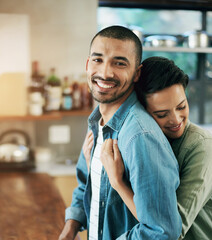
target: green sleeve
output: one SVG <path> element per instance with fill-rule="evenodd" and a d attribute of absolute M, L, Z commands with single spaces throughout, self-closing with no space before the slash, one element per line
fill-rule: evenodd
<path fill-rule="evenodd" d="M 179 156 L 181 162 L 183 163 L 181 167 L 180 174 L 180 185 L 177 191 L 178 205 L 179 211 L 183 222 L 182 229 L 182 233 L 179 239 L 183 239 L 183 238 L 193 223 L 196 217 L 199 213 L 206 203 L 210 198 L 212 194 L 212 145 L 212 138 L 197 138 L 196 141 L 193 137 L 193 139 L 188 139 L 189 144 L 185 145 L 180 151 Z"/>

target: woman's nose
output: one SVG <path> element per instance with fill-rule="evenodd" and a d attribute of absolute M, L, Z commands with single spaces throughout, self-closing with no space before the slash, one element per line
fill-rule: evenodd
<path fill-rule="evenodd" d="M 176 124 L 176 125 L 180 123 L 180 119 L 181 119 L 179 114 L 175 113 L 174 113 L 170 115 L 169 122 L 172 124 Z"/>

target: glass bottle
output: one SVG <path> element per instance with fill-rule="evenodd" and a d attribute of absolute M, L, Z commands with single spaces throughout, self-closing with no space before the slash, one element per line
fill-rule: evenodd
<path fill-rule="evenodd" d="M 45 110 L 48 111 L 53 111 L 60 110 L 62 94 L 61 80 L 59 79 L 55 73 L 55 68 L 51 68 L 50 70 L 50 74 L 47 80 L 46 87 L 45 85 L 46 99 L 46 103 Z"/>
<path fill-rule="evenodd" d="M 81 109 L 82 107 L 81 91 L 80 84 L 76 81 L 72 83 L 73 93 L 73 108 L 77 110 L 77 109 Z"/>
<path fill-rule="evenodd" d="M 71 110 L 73 106 L 73 102 L 72 91 L 71 85 L 69 84 L 68 77 L 65 77 L 63 82 L 62 91 L 62 98 L 61 109 L 64 110 Z"/>
<path fill-rule="evenodd" d="M 38 61 L 33 61 L 32 63 L 32 67 L 31 82 L 29 88 L 28 86 L 28 91 L 29 109 L 29 114 L 32 115 L 41 115 L 43 114 L 44 100 L 44 75 L 41 74 L 39 70 L 39 65 Z"/>

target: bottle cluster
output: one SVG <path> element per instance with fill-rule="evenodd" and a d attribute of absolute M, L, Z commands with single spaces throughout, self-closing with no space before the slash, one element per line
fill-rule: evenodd
<path fill-rule="evenodd" d="M 47 77 L 39 72 L 39 63 L 35 60 L 32 64 L 32 69 L 31 82 L 28 88 L 28 111 L 30 115 L 41 115 L 46 112 L 57 111 L 65 111 L 85 109 L 91 109 L 93 101 L 92 102 L 92 97 L 87 84 L 86 77 L 84 76 L 80 79 L 69 79 L 66 75 L 62 80 L 57 76 L 55 68 L 51 68 L 48 76 Z"/>

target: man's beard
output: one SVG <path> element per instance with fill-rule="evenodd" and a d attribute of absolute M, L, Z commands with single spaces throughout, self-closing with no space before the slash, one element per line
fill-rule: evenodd
<path fill-rule="evenodd" d="M 99 94 L 103 97 L 102 98 L 100 97 L 95 97 L 95 94 L 92 88 L 89 86 L 92 96 L 94 100 L 100 103 L 106 104 L 115 102 L 121 98 L 127 93 L 131 90 L 134 84 L 135 73 L 132 78 L 131 82 L 127 89 L 123 92 L 119 92 L 121 93 L 119 95 L 115 95 L 117 94 L 115 93 L 107 99 L 104 98 L 105 97 L 103 96 L 108 94 L 103 92 L 101 93 L 97 93 Z M 96 78 L 106 81 L 112 81 L 117 83 L 117 85 L 121 85 L 120 84 L 118 80 L 112 78 L 108 79 L 105 80 L 99 77 L 93 77 L 91 81 L 94 81 L 92 80 Z"/>

